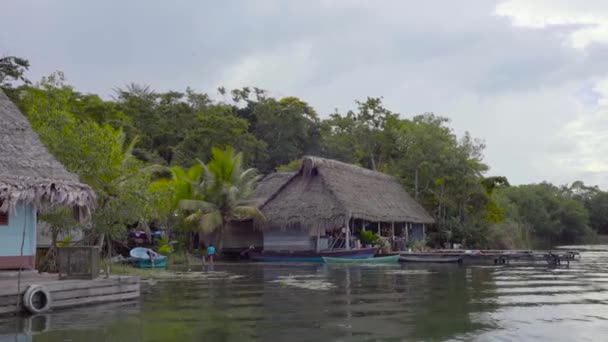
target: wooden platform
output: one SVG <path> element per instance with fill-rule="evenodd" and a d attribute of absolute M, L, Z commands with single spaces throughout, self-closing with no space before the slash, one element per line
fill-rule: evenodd
<path fill-rule="evenodd" d="M 140 294 L 140 288 L 139 277 L 131 276 L 112 276 L 108 278 L 100 277 L 93 280 L 59 280 L 57 274 L 40 274 L 34 271 L 22 271 L 20 289 L 18 294 L 18 272 L 0 272 L 0 315 L 13 314 L 21 312 L 25 310 L 22 305 L 18 306 L 19 299 L 31 284 L 43 285 L 50 292 L 51 302 L 51 310 L 62 308 L 127 300 L 138 298 Z"/>
<path fill-rule="evenodd" d="M 417 257 L 422 259 L 426 258 L 433 259 L 444 257 L 458 257 L 462 259 L 462 264 L 477 265 L 498 265 L 514 263 L 529 263 L 544 262 L 553 265 L 569 264 L 570 261 L 576 261 L 580 256 L 577 252 L 569 251 L 544 251 L 522 250 L 486 250 L 476 251 L 454 250 L 435 250 L 428 252 L 397 253 L 404 256 Z"/>

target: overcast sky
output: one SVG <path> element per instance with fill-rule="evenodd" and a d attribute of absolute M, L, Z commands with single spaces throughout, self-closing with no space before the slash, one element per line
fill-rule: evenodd
<path fill-rule="evenodd" d="M 336 108 L 343 112 L 355 106 L 353 100 L 382 95 L 388 108 L 405 116 L 431 111 L 450 118 L 452 127 L 460 134 L 466 131 L 486 142 L 485 160 L 491 167 L 489 174 L 506 176 L 515 184 L 547 180 L 559 184 L 579 179 L 608 189 L 608 0 L 565 0 L 389 1 L 200 1 L 135 1 L 113 0 L 96 1 L 0 0 L 0 54 L 23 56 L 31 61 L 30 79 L 35 80 L 56 70 L 64 71 L 70 83 L 82 92 L 94 92 L 106 97 L 112 94 L 112 88 L 133 82 L 150 85 L 155 90 L 183 90 L 188 86 L 213 93 L 219 84 L 229 88 L 251 85 L 266 89 L 276 96 L 295 95 L 307 101 L 325 116 Z"/>

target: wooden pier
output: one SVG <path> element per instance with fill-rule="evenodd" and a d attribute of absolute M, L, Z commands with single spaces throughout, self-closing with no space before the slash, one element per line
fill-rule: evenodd
<path fill-rule="evenodd" d="M 577 261 L 580 257 L 580 253 L 573 251 L 544 251 L 522 250 L 434 250 L 427 252 L 412 252 L 406 253 L 402 252 L 393 254 L 399 254 L 405 257 L 410 257 L 417 258 L 421 263 L 427 258 L 430 262 L 440 260 L 442 258 L 449 259 L 453 259 L 457 258 L 459 264 L 470 265 L 502 265 L 514 263 L 535 263 L 539 262 L 546 263 L 551 266 L 569 265 L 570 261 Z"/>
<path fill-rule="evenodd" d="M 18 291 L 18 274 L 15 270 L 11 272 L 0 272 L 0 315 L 13 314 L 32 311 L 26 302 L 33 289 L 38 289 L 39 294 L 34 294 L 32 299 L 41 312 L 62 308 L 96 304 L 119 301 L 131 300 L 140 297 L 140 286 L 139 277 L 131 276 L 111 276 L 107 278 L 102 277 L 91 280 L 76 279 L 72 280 L 60 280 L 56 274 L 40 274 L 34 271 L 25 271 L 21 273 L 21 280 Z"/>

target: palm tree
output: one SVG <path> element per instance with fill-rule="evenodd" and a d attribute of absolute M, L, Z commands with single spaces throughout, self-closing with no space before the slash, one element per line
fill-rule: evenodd
<path fill-rule="evenodd" d="M 185 220 L 189 222 L 197 222 L 201 231 L 205 233 L 217 232 L 218 238 L 217 248 L 220 253 L 223 247 L 223 233 L 226 227 L 231 221 L 250 218 L 265 220 L 264 216 L 257 207 L 249 200 L 255 190 L 259 177 L 256 170 L 252 168 L 244 169 L 242 153 L 236 153 L 231 146 L 224 150 L 217 148 L 212 148 L 212 160 L 206 165 L 199 161 L 204 170 L 204 175 L 196 184 L 196 193 L 203 194 L 203 199 L 182 199 L 179 203 L 180 208 L 190 213 Z"/>

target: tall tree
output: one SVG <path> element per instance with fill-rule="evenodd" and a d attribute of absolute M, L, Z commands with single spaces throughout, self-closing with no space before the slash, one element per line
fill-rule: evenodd
<path fill-rule="evenodd" d="M 14 56 L 7 56 L 3 57 L 0 57 L 0 87 L 9 87 L 13 81 L 21 81 L 26 84 L 30 84 L 30 81 L 25 77 L 25 73 L 29 68 L 30 65 L 28 60 L 26 59 Z"/>
<path fill-rule="evenodd" d="M 93 214 L 91 228 L 93 232 L 114 238 L 122 238 L 128 224 L 147 222 L 153 209 L 147 199 L 150 176 L 141 162 L 132 157 L 131 152 L 136 143 L 137 138 L 127 144 L 125 134 L 120 130 L 108 125 L 100 125 L 95 121 L 73 114 L 82 108 L 72 88 L 64 84 L 60 75 L 53 75 L 34 87 L 21 88 L 21 105 L 32 126 L 51 153 L 70 171 L 79 175 L 81 180 L 91 186 L 96 192 L 98 199 L 98 208 Z"/>

